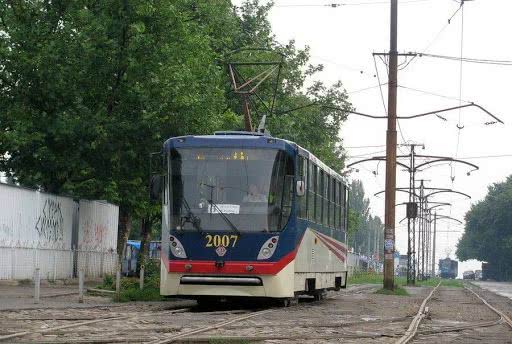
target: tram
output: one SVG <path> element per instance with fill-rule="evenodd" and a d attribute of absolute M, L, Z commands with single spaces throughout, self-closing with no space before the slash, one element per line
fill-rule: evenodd
<path fill-rule="evenodd" d="M 300 294 L 308 294 L 320 299 L 326 290 L 337 290 L 346 286 L 347 276 L 347 249 L 346 242 L 348 189 L 342 177 L 306 150 L 292 142 L 253 132 L 217 132 L 213 135 L 174 137 L 164 143 L 164 177 L 159 180 L 162 208 L 161 295 L 189 297 L 201 301 L 232 297 L 259 297 L 292 300 Z"/>

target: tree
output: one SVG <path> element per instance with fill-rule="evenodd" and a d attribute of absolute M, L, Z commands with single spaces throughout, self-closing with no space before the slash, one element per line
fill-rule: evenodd
<path fill-rule="evenodd" d="M 464 233 L 458 244 L 456 253 L 457 257 L 463 261 L 470 259 L 475 259 L 488 262 L 491 268 L 495 273 L 495 278 L 501 280 L 512 280 L 512 211 L 512 176 L 509 176 L 505 182 L 492 184 L 488 189 L 488 193 L 484 200 L 472 205 L 471 209 L 465 215 L 466 224 Z"/>
<path fill-rule="evenodd" d="M 353 180 L 350 187 L 349 208 L 349 222 L 351 221 L 352 225 L 349 224 L 348 243 L 357 253 L 361 253 L 369 256 L 380 256 L 382 250 L 384 233 L 383 228 L 383 224 L 381 220 L 378 216 L 372 216 L 370 213 L 369 200 L 365 195 L 364 187 L 362 182 L 358 180 Z"/>
<path fill-rule="evenodd" d="M 224 71 L 217 63 L 221 48 L 231 40 L 230 23 L 236 25 L 229 2 L 193 6 L 193 1 L 162 1 L 108 0 L 99 2 L 26 1 L 4 2 L 0 5 L 0 15 L 3 34 L 0 38 L 0 59 L 3 65 L 0 71 L 0 104 L 3 110 L 0 119 L 2 124 L 0 142 L 1 168 L 23 185 L 37 187 L 53 193 L 70 193 L 82 197 L 105 199 L 120 205 L 120 253 L 129 233 L 132 216 L 144 214 L 147 207 L 148 154 L 159 150 L 165 138 L 190 133 L 208 133 L 220 127 L 233 113 L 222 112 L 225 107 Z"/>
<path fill-rule="evenodd" d="M 149 202 L 147 196 L 149 153 L 160 151 L 165 138 L 188 134 L 205 134 L 221 129 L 236 129 L 240 128 L 239 104 L 230 92 L 229 81 L 223 64 L 229 52 L 246 46 L 263 46 L 283 53 L 287 57 L 279 94 L 279 109 L 284 110 L 319 102 L 347 109 L 350 105 L 341 83 L 329 87 L 317 82 L 305 89 L 306 79 L 322 68 L 308 65 L 309 49 L 296 49 L 292 41 L 284 47 L 276 42 L 267 19 L 270 4 L 262 6 L 256 1 L 247 1 L 241 9 L 233 10 L 230 1 L 163 0 L 141 1 L 131 0 L 77 1 L 17 0 L 0 3 L 0 151 L 0 169 L 20 184 L 55 193 L 68 193 L 78 197 L 107 200 L 120 205 L 118 253 L 122 253 L 134 219 L 147 219 L 160 210 Z M 278 136 L 294 140 L 309 149 L 332 167 L 340 170 L 344 159 L 339 132 L 345 117 L 343 111 L 311 107 L 269 118 L 269 128 Z M 146 233 L 151 227 L 150 221 L 143 221 Z M 269 94 L 271 88 L 265 85 L 264 94 Z"/>

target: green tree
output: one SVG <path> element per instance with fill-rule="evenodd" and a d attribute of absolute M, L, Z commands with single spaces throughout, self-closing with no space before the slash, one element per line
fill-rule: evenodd
<path fill-rule="evenodd" d="M 349 221 L 352 225 L 349 224 L 348 241 L 349 246 L 353 247 L 357 253 L 361 253 L 370 256 L 381 256 L 382 252 L 383 241 L 384 233 L 382 220 L 377 216 L 372 216 L 370 212 L 369 201 L 365 194 L 363 183 L 359 180 L 353 180 L 350 186 L 349 207 Z"/>
<path fill-rule="evenodd" d="M 464 233 L 457 246 L 456 256 L 463 261 L 470 259 L 475 259 L 488 262 L 497 280 L 512 280 L 512 211 L 512 176 L 509 176 L 505 182 L 494 184 L 488 188 L 488 193 L 484 200 L 472 205 L 471 209 L 465 215 L 466 224 Z"/>
<path fill-rule="evenodd" d="M 0 144 L 1 168 L 21 184 L 56 193 L 67 192 L 83 197 L 106 199 L 120 205 L 120 251 L 124 245 L 131 225 L 131 216 L 144 214 L 147 208 L 148 154 L 159 150 L 165 138 L 190 133 L 207 133 L 220 127 L 233 114 L 225 111 L 225 77 L 223 69 L 217 63 L 223 46 L 231 43 L 230 25 L 236 25 L 229 2 L 205 3 L 195 6 L 193 1 L 161 1 L 107 0 L 102 2 L 24 1 L 2 2 L 0 8 L 2 31 L 0 38 L 0 59 L 3 65 L 0 71 L 0 102 L 2 106 Z"/>
<path fill-rule="evenodd" d="M 205 134 L 221 129 L 238 129 L 241 125 L 239 103 L 230 92 L 229 81 L 224 64 L 230 51 L 249 46 L 265 47 L 285 54 L 286 62 L 278 92 L 279 109 L 283 114 L 269 119 L 269 127 L 275 135 L 294 140 L 309 149 L 332 167 L 340 170 L 343 165 L 342 141 L 339 135 L 345 116 L 343 111 L 312 107 L 288 113 L 283 111 L 316 102 L 347 109 L 350 105 L 341 83 L 329 87 L 317 82 L 306 88 L 306 79 L 321 70 L 321 66 L 308 66 L 309 49 L 297 49 L 292 41 L 283 47 L 274 38 L 267 17 L 270 5 L 261 5 L 256 1 L 247 1 L 241 8 L 234 11 L 230 1 L 164 0 L 139 1 L 129 0 L 79 1 L 15 0 L 0 3 L 0 169 L 20 184 L 55 193 L 69 193 L 79 197 L 107 200 L 120 205 L 118 252 L 122 252 L 130 231 L 133 218 L 142 219 L 141 236 L 149 239 L 150 220 L 160 209 L 149 203 L 147 195 L 149 153 L 161 150 L 164 139 L 185 134 Z M 265 84 L 262 95 L 270 96 L 273 87 Z M 256 108 L 254 121 L 258 120 L 262 112 Z"/>

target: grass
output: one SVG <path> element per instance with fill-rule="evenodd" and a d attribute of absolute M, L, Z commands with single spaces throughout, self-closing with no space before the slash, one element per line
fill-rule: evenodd
<path fill-rule="evenodd" d="M 383 284 L 383 275 L 379 273 L 365 272 L 358 272 L 348 278 L 348 285 L 357 284 Z M 416 280 L 416 286 L 427 286 L 434 287 L 441 281 L 441 285 L 447 287 L 463 287 L 463 281 L 461 280 L 446 279 L 436 278 L 426 280 L 422 281 Z M 395 277 L 395 284 L 398 286 L 406 286 L 407 282 L 406 277 L 400 277 Z"/>
<path fill-rule="evenodd" d="M 136 288 L 132 288 L 121 291 L 120 295 L 119 302 L 142 301 L 162 301 L 166 298 L 160 295 L 160 289 L 155 288 L 151 287 L 146 287 L 142 290 Z"/>
<path fill-rule="evenodd" d="M 407 296 L 409 295 L 407 291 L 403 288 L 399 286 L 396 286 L 394 290 L 380 289 L 375 292 L 378 294 L 388 295 L 403 296 Z"/>
<path fill-rule="evenodd" d="M 151 261 L 146 266 L 144 284 L 144 288 L 140 291 L 139 282 L 139 278 L 135 277 L 122 277 L 120 283 L 120 296 L 118 302 L 141 301 L 161 301 L 166 299 L 160 295 L 160 270 L 159 265 Z M 96 287 L 99 289 L 115 291 L 115 278 L 111 275 L 106 275 L 103 280 L 103 283 Z M 116 301 L 116 295 L 112 298 Z"/>

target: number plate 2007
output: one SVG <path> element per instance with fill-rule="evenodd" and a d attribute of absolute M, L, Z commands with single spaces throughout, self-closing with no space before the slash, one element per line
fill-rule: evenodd
<path fill-rule="evenodd" d="M 205 247 L 221 247 L 219 246 L 227 247 L 232 246 L 230 247 L 235 247 L 238 239 L 238 235 L 211 235 L 209 234 L 205 236 L 206 242 L 206 243 Z"/>

